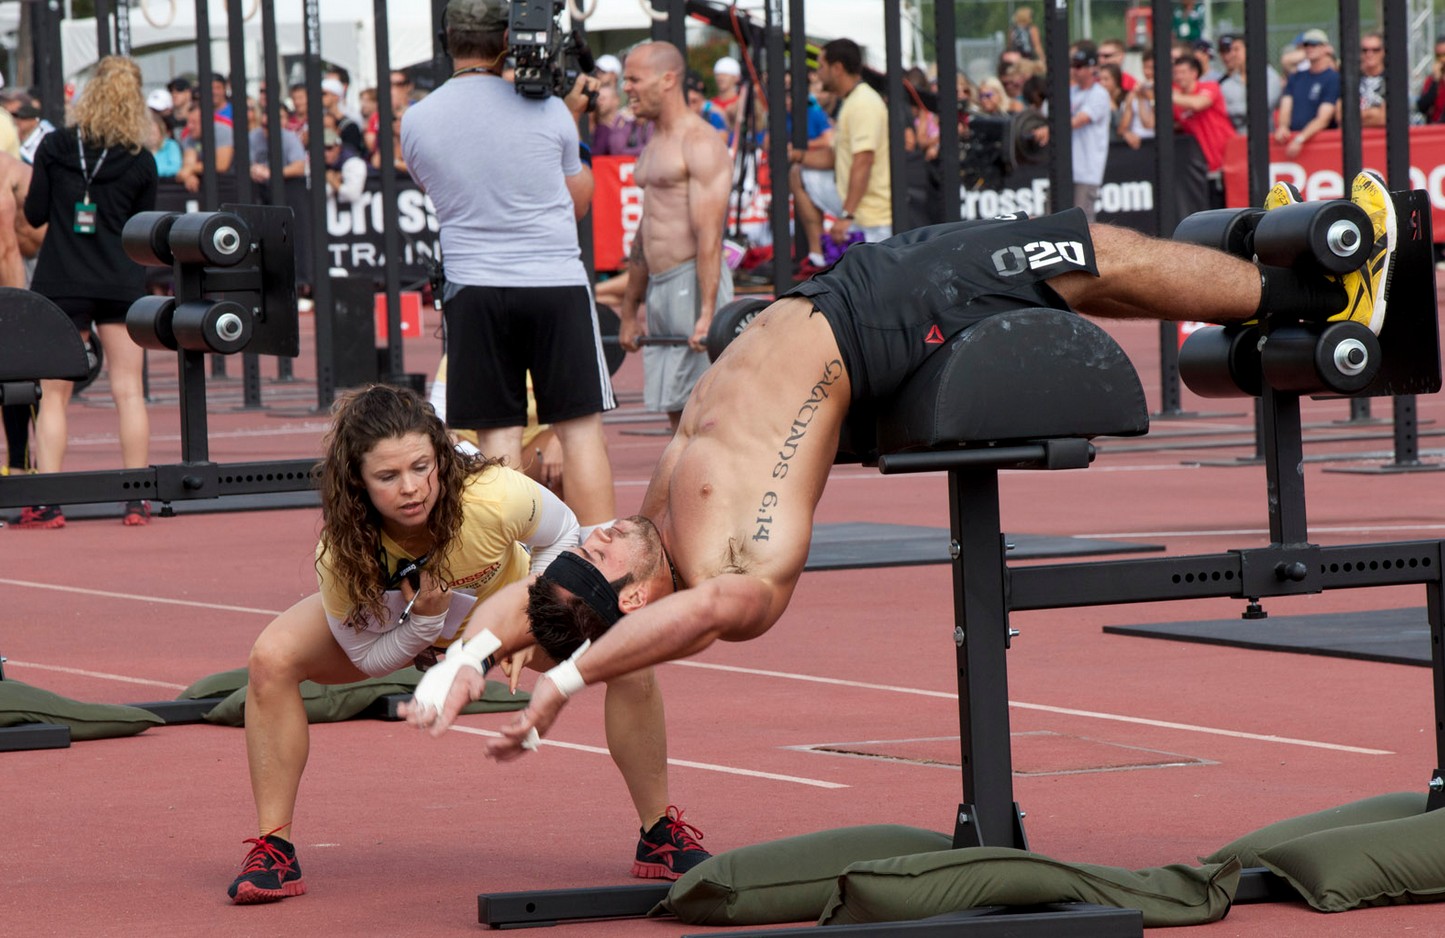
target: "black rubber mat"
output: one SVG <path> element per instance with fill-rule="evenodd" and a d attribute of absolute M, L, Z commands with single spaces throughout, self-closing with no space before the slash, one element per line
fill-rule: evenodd
<path fill-rule="evenodd" d="M 1295 616 L 1272 616 L 1253 620 L 1233 619 L 1194 621 L 1127 626 L 1105 626 L 1106 633 L 1267 650 L 1349 658 L 1421 666 L 1431 666 L 1430 639 L 1426 609 L 1421 607 L 1352 613 L 1335 613 Z"/>
<path fill-rule="evenodd" d="M 832 570 L 949 563 L 948 547 L 951 533 L 946 528 L 861 522 L 816 524 L 805 570 Z M 1036 535 L 1005 535 L 1010 546 L 1009 559 L 1059 558 L 1106 554 L 1162 551 L 1161 545 L 1071 537 Z"/>

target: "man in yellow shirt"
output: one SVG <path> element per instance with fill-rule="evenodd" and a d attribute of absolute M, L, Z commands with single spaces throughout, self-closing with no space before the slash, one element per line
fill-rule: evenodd
<path fill-rule="evenodd" d="M 818 70 L 824 89 L 838 96 L 842 102 L 834 134 L 836 182 L 843 210 L 830 228 L 830 236 L 837 244 L 847 244 L 852 228 L 860 229 L 867 242 L 883 241 L 893 234 L 887 109 L 880 95 L 861 78 L 862 58 L 860 47 L 850 39 L 836 39 L 824 46 L 818 58 Z"/>

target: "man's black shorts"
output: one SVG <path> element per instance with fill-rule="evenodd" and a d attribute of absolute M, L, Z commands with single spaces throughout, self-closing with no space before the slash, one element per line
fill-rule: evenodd
<path fill-rule="evenodd" d="M 539 421 L 551 424 L 614 409 L 616 403 L 601 347 L 600 333 L 589 287 L 582 285 L 555 287 L 460 287 L 444 302 L 448 347 L 447 424 L 462 429 L 487 429 L 527 424 L 526 373 L 532 374 Z"/>
<path fill-rule="evenodd" d="M 854 403 L 888 397 L 933 353 L 963 328 L 1000 311 L 1037 307 L 1070 308 L 1044 280 L 1072 270 L 1098 275 L 1087 220 L 1078 208 L 1035 219 L 1023 217 L 962 222 L 915 229 L 878 243 L 854 245 L 832 268 L 795 287 L 787 294 L 808 297 L 831 325 L 849 375 Z"/>

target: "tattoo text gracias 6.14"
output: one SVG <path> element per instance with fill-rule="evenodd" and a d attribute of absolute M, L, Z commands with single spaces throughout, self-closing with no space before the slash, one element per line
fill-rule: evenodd
<path fill-rule="evenodd" d="M 778 453 L 778 460 L 772 471 L 772 478 L 781 480 L 787 476 L 791 461 L 808 430 L 815 415 L 824 400 L 828 399 L 831 387 L 843 376 L 844 370 L 840 360 L 835 359 L 825 366 L 822 377 L 813 387 L 808 398 L 800 408 Z M 776 492 L 768 491 L 762 496 L 756 520 L 758 527 L 751 539 L 755 541 L 769 541 L 773 520 L 772 509 L 778 505 L 779 498 Z"/>

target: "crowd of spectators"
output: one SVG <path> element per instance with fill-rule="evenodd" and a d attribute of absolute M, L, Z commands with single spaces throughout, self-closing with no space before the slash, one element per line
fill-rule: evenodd
<path fill-rule="evenodd" d="M 689 110 L 715 131 L 733 156 L 744 146 L 755 150 L 753 183 L 787 185 L 807 253 L 792 259 L 796 275 L 806 277 L 833 261 L 849 243 L 885 238 L 894 231 L 938 220 L 936 191 L 949 177 L 937 163 L 944 133 L 933 101 L 940 92 L 936 78 L 917 66 L 906 73 L 909 115 L 902 154 L 889 154 L 888 107 L 857 43 L 847 38 L 827 44 L 808 73 L 806 147 L 788 146 L 789 174 L 767 173 L 767 103 L 745 49 L 719 55 L 699 71 L 695 54 L 679 83 Z M 251 180 L 263 187 L 273 183 L 272 146 L 279 146 L 282 178 L 309 184 L 312 122 L 306 82 L 290 83 L 280 98 L 281 138 L 275 142 L 267 119 L 268 89 L 261 82 L 249 98 L 220 74 L 187 76 L 148 89 L 149 148 L 161 183 L 197 193 L 207 172 L 233 173 L 235 114 L 244 107 L 248 119 Z M 959 178 L 965 188 L 1000 188 L 1019 164 L 1042 163 L 1049 142 L 1047 65 L 1033 8 L 1018 5 L 1004 34 L 1005 46 L 986 75 L 957 74 Z M 1113 145 L 1137 149 L 1154 136 L 1158 49 L 1112 38 L 1074 43 L 1069 50 L 1069 102 L 1074 187 L 1047 210 L 1077 205 L 1092 218 Z M 1248 42 L 1239 32 L 1210 35 L 1202 3 L 1176 2 L 1172 46 L 1167 50 L 1175 132 L 1197 142 L 1215 205 L 1223 205 L 1222 169 L 1229 139 L 1248 131 Z M 390 72 L 386 88 L 353 88 L 347 69 L 329 66 L 319 84 L 325 186 L 339 205 L 356 204 L 381 167 L 380 94 L 390 94 L 394 169 L 407 174 L 400 133 L 406 112 L 427 95 L 404 69 Z M 1340 127 L 1341 55 L 1323 28 L 1304 29 L 1265 70 L 1268 132 L 1288 156 L 1295 157 L 1322 131 Z M 596 107 L 580 122 L 592 155 L 642 157 L 657 134 L 654 121 L 636 115 L 624 81 L 626 54 L 606 54 L 595 61 Z M 0 91 L 0 149 L 29 164 L 52 127 L 31 90 L 5 89 Z M 1381 32 L 1364 33 L 1358 53 L 1360 124 L 1373 128 L 1385 125 L 1387 52 Z M 1412 123 L 1445 123 L 1445 39 L 1435 42 L 1434 65 L 1412 101 Z M 894 220 L 889 166 L 894 158 L 904 161 L 911 202 L 909 217 Z M 620 297 L 626 288 L 626 269 L 598 287 L 598 297 Z M 208 98 L 214 153 L 203 153 L 201 96 Z M 746 184 L 747 161 L 739 159 L 735 187 Z M 791 113 L 792 95 L 782 96 Z"/>

